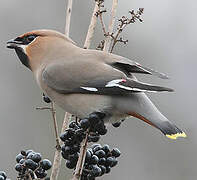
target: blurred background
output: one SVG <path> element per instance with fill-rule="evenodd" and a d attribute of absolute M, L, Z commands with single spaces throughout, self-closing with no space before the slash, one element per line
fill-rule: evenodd
<path fill-rule="evenodd" d="M 132 118 L 124 122 L 117 130 L 110 125 L 108 126 L 109 132 L 102 139 L 101 143 L 107 143 L 112 147 L 118 147 L 122 153 L 118 164 L 109 175 L 106 175 L 99 179 L 112 180 L 121 179 L 128 180 L 132 179 L 145 180 L 149 179 L 154 180 L 193 180 L 197 178 L 197 128 L 196 113 L 197 102 L 196 91 L 197 93 L 196 72 L 197 63 L 196 38 L 197 27 L 196 20 L 196 1 L 168 0 L 121 0 L 119 3 L 117 16 L 127 15 L 130 9 L 146 8 L 143 16 L 144 22 L 130 25 L 122 35 L 130 42 L 126 45 L 117 45 L 115 49 L 114 53 L 125 56 L 142 64 L 151 67 L 167 74 L 172 78 L 168 81 L 159 79 L 149 76 L 145 78 L 142 76 L 137 76 L 141 80 L 171 87 L 177 90 L 173 93 L 167 93 L 149 94 L 152 100 L 167 117 L 174 122 L 187 133 L 188 138 L 175 141 L 168 139 L 157 130 L 138 120 Z M 54 29 L 64 33 L 66 0 L 61 0 L 57 1 L 51 0 L 34 1 L 26 0 L 0 0 L 0 63 L 0 80 L 1 84 L 0 89 L 0 119 L 1 123 L 0 128 L 0 169 L 6 171 L 8 175 L 11 179 L 16 179 L 16 174 L 14 169 L 15 161 L 15 156 L 23 149 L 32 149 L 43 154 L 43 158 L 48 158 L 53 161 L 55 143 L 53 125 L 50 112 L 34 110 L 38 106 L 44 106 L 41 96 L 42 93 L 36 84 L 30 71 L 21 64 L 14 52 L 6 48 L 6 41 L 15 37 L 25 32 L 35 29 Z M 71 37 L 78 45 L 82 47 L 84 42 L 90 19 L 94 5 L 94 0 L 74 0 L 71 27 Z M 94 39 L 92 45 L 94 49 L 103 38 L 100 23 L 98 22 Z M 72 171 L 66 169 L 64 159 L 62 165 L 60 180 L 71 178 Z M 106 0 L 106 7 L 109 11 L 105 15 L 105 23 L 108 23 L 112 0 Z M 64 112 L 58 108 L 58 125 L 61 126 L 64 115 Z"/>

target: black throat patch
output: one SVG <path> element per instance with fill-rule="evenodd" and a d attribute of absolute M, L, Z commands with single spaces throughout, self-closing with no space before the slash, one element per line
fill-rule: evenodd
<path fill-rule="evenodd" d="M 29 60 L 28 56 L 24 53 L 22 48 L 18 47 L 17 48 L 16 46 L 15 51 L 22 64 L 24 65 L 31 70 L 30 63 L 29 65 Z"/>

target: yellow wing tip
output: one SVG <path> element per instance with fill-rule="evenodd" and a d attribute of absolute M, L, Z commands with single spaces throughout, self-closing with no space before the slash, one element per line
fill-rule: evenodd
<path fill-rule="evenodd" d="M 179 137 L 184 137 L 184 138 L 188 136 L 183 132 L 182 133 L 172 134 L 171 135 L 167 134 L 166 133 L 166 137 L 171 138 L 169 139 L 174 139 L 174 140 L 178 138 Z"/>

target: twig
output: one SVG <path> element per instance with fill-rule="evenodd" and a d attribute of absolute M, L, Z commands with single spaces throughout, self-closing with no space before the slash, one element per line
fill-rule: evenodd
<path fill-rule="evenodd" d="M 104 47 L 104 51 L 108 52 L 110 47 L 111 41 L 111 37 L 109 36 L 113 33 L 113 29 L 115 21 L 116 13 L 118 4 L 118 0 L 113 0 L 111 14 L 111 18 L 109 24 L 108 31 L 108 35 L 106 37 Z"/>
<path fill-rule="evenodd" d="M 99 9 L 98 2 L 99 1 L 95 1 L 95 5 L 92 16 L 88 30 L 86 37 L 86 39 L 84 45 L 84 49 L 88 49 L 90 46 L 90 44 L 92 40 L 94 33 L 97 21 L 97 13 Z"/>
<path fill-rule="evenodd" d="M 85 159 L 87 149 L 88 135 L 89 134 L 87 131 L 85 138 L 81 144 L 83 146 L 81 146 L 79 158 L 76 166 L 76 169 L 73 176 L 72 180 L 79 180 L 81 176 Z M 84 45 L 85 50 L 86 49 L 89 48 L 92 40 L 93 34 L 94 36 L 94 31 L 96 26 L 97 20 L 97 13 L 99 9 L 99 0 L 96 0 L 95 2 L 95 6 L 93 12 L 90 24 L 88 30 L 86 38 Z"/>
<path fill-rule="evenodd" d="M 72 0 L 68 0 L 67 5 L 66 14 L 66 18 L 65 31 L 65 35 L 68 36 L 69 36 L 70 26 L 71 17 L 72 9 L 72 3 L 73 1 Z"/>
<path fill-rule="evenodd" d="M 103 9 L 100 9 L 104 7 L 103 2 L 104 4 L 104 0 L 98 0 L 98 10 L 96 14 L 98 18 L 99 17 L 101 24 L 104 35 L 105 36 L 107 36 L 107 33 L 105 25 L 103 19 L 103 13 L 107 12 L 107 10 L 105 9 L 101 10 Z"/>
<path fill-rule="evenodd" d="M 56 144 L 56 149 L 59 150 L 61 149 L 59 136 L 58 135 L 58 129 L 56 116 L 56 112 L 54 107 L 54 103 L 52 102 L 51 102 L 51 109 L 50 109 L 52 114 L 54 125 L 55 132 Z"/>
<path fill-rule="evenodd" d="M 119 38 L 120 35 L 123 31 L 129 24 L 134 23 L 135 23 L 137 19 L 138 20 L 141 22 L 143 22 L 142 18 L 141 20 L 141 15 L 142 15 L 144 10 L 143 8 L 139 8 L 139 9 L 135 14 L 135 11 L 134 10 L 130 11 L 129 12 L 131 16 L 131 18 L 125 17 L 127 16 L 121 16 L 123 17 L 118 20 L 121 23 L 118 26 L 117 31 L 115 33 L 111 33 L 110 35 L 112 39 L 112 46 L 110 52 L 112 52 L 116 44 L 119 42 L 126 44 L 129 41 L 127 40 L 123 40 L 123 37 Z"/>
<path fill-rule="evenodd" d="M 74 175 L 72 179 L 73 180 L 79 180 L 82 174 L 84 164 L 86 155 L 88 140 L 89 131 L 88 133 L 87 131 L 85 139 L 83 140 L 81 144 L 82 144 L 80 151 L 80 153 L 76 168 Z"/>
<path fill-rule="evenodd" d="M 61 164 L 62 157 L 61 154 L 61 149 L 55 151 L 54 160 L 53 164 L 52 171 L 50 178 L 50 179 L 55 180 L 57 179 L 59 172 Z M 61 133 L 62 133 L 66 130 L 71 119 L 71 115 L 70 114 L 66 112 L 65 115 L 62 126 Z M 63 143 L 62 140 L 61 142 L 60 140 L 60 147 Z"/>
<path fill-rule="evenodd" d="M 61 148 L 60 148 L 56 148 L 55 154 L 54 157 L 53 165 L 51 174 L 50 179 L 51 180 L 57 180 L 59 174 L 61 163 L 62 158 L 61 153 Z M 66 36 L 69 36 L 70 23 L 72 8 L 72 0 L 68 0 L 67 7 L 66 15 L 66 19 L 65 32 Z M 68 125 L 71 119 L 71 114 L 70 114 L 66 112 L 64 118 L 62 126 L 62 128 L 61 132 L 64 132 Z M 58 145 L 59 145 L 59 147 L 64 143 L 60 141 Z M 55 116 L 55 120 L 56 119 L 56 115 L 54 113 L 53 115 Z M 53 103 L 51 105 L 53 108 Z M 58 135 L 58 130 L 57 133 Z M 58 139 L 59 141 L 59 136 Z"/>
<path fill-rule="evenodd" d="M 56 149 L 54 157 L 53 165 L 51 174 L 50 179 L 54 180 L 58 180 L 57 179 L 59 172 L 59 167 L 61 163 L 61 148 L 60 141 L 58 135 L 58 128 L 56 118 L 56 113 L 54 108 L 54 104 L 55 103 L 51 102 L 51 110 L 54 123 L 55 134 L 56 140 Z"/>

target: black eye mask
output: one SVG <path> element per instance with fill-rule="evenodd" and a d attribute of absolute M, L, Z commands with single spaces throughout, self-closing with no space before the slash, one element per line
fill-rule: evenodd
<path fill-rule="evenodd" d="M 27 45 L 33 41 L 37 36 L 38 35 L 29 35 L 27 36 L 21 37 L 17 37 L 14 41 L 18 44 Z"/>

